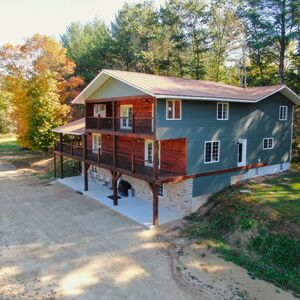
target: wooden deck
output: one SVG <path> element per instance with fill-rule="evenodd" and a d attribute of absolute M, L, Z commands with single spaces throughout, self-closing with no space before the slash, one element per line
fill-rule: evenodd
<path fill-rule="evenodd" d="M 74 145 L 63 143 L 61 148 L 59 143 L 56 144 L 55 153 L 61 155 L 84 162 L 113 171 L 113 152 L 104 152 L 94 153 L 91 149 L 87 149 L 86 158 L 84 158 L 83 154 L 83 150 L 82 146 Z M 153 177 L 153 167 L 145 165 L 145 161 L 140 159 L 136 159 L 134 156 L 130 156 L 117 153 L 116 158 L 116 165 L 115 170 L 120 173 L 125 174 L 138 178 L 145 180 L 148 180 Z M 183 176 L 184 174 L 177 172 L 159 169 L 158 170 L 158 180 L 163 181 L 170 180 L 179 176 Z M 171 169 L 175 170 L 173 165 Z"/>

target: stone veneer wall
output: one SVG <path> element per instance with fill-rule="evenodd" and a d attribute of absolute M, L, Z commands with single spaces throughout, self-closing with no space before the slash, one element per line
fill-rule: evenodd
<path fill-rule="evenodd" d="M 186 215 L 191 213 L 193 209 L 193 203 L 192 190 L 193 180 L 189 179 L 179 182 L 170 182 L 164 184 L 164 197 L 159 197 L 159 204 L 177 212 L 181 215 Z M 146 182 L 142 180 L 126 175 L 122 175 L 120 179 L 122 179 L 130 183 L 134 190 L 135 196 L 139 197 L 152 202 L 152 192 L 150 188 Z M 110 171 L 102 168 L 98 168 L 97 179 L 105 180 L 111 182 L 111 175 Z"/>
<path fill-rule="evenodd" d="M 160 205 L 176 211 L 181 215 L 186 215 L 192 213 L 193 203 L 192 199 L 193 183 L 193 179 L 189 179 L 179 182 L 169 182 L 164 184 L 164 197 L 159 197 L 159 203 Z M 126 175 L 122 175 L 120 179 L 124 180 L 130 183 L 134 190 L 135 196 L 139 197 L 152 202 L 152 192 L 149 186 L 145 181 Z M 111 175 L 110 171 L 102 168 L 98 168 L 97 178 L 111 182 Z"/>

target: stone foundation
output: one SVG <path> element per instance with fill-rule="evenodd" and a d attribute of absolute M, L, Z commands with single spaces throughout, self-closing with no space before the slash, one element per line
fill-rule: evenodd
<path fill-rule="evenodd" d="M 159 204 L 172 210 L 183 216 L 192 213 L 193 209 L 193 203 L 192 190 L 193 180 L 189 179 L 179 182 L 170 182 L 164 184 L 164 196 L 159 198 Z M 119 180 L 125 180 L 131 184 L 134 191 L 135 196 L 152 202 L 153 200 L 152 192 L 149 186 L 145 181 L 126 175 L 122 175 Z M 112 177 L 110 171 L 102 168 L 97 168 L 96 180 L 105 181 L 111 183 Z"/>

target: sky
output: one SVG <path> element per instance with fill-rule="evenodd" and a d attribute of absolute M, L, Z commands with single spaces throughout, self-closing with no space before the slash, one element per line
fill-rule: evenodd
<path fill-rule="evenodd" d="M 108 26 L 115 16 L 115 15 L 125 2 L 132 3 L 140 2 L 137 0 L 79 0 L 0 0 L 0 46 L 6 43 L 19 44 L 23 42 L 25 38 L 37 33 L 53 36 L 58 39 L 60 35 L 64 33 L 66 28 L 70 23 L 75 21 L 86 22 L 93 19 L 96 16 L 104 21 Z M 163 0 L 154 0 L 155 5 L 158 7 L 165 2 Z"/>

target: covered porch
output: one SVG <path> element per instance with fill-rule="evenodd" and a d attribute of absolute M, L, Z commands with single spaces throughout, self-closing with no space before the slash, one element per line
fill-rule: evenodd
<path fill-rule="evenodd" d="M 83 176 L 75 176 L 61 179 L 57 181 L 67 186 L 73 190 L 80 193 L 84 194 L 117 212 L 126 217 L 134 221 L 147 228 L 151 227 L 153 223 L 152 206 L 153 206 L 152 202 L 135 196 L 133 197 L 120 197 L 117 206 L 114 205 L 113 200 L 109 196 L 111 197 L 113 193 L 113 190 L 94 179 L 89 179 L 89 190 L 87 191 L 84 190 L 84 183 Z M 175 220 L 184 217 L 177 212 L 159 204 L 159 212 L 158 221 L 161 225 Z"/>

